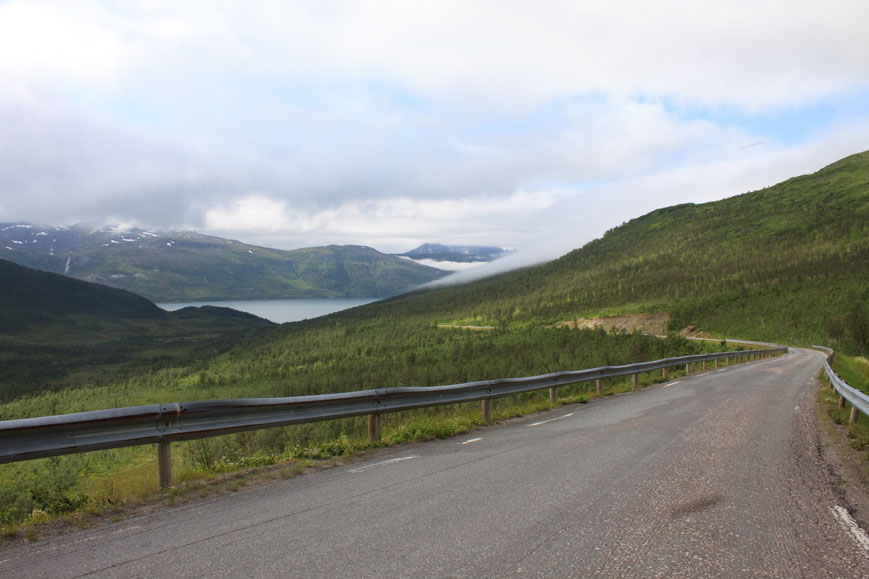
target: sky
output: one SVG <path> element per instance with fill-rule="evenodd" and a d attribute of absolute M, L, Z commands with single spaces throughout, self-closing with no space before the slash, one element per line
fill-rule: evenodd
<path fill-rule="evenodd" d="M 186 229 L 283 249 L 333 244 L 361 244 L 389 253 L 405 252 L 425 242 L 503 246 L 520 250 L 510 258 L 517 264 L 555 258 L 623 222 L 657 208 L 680 203 L 710 201 L 766 187 L 869 148 L 869 3 L 864 0 L 780 0 L 436 1 L 186 1 L 0 0 L 0 220 L 55 225 L 89 222 L 165 230 Z"/>

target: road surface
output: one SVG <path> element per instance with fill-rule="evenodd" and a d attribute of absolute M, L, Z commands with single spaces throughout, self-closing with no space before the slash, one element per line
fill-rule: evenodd
<path fill-rule="evenodd" d="M 869 545 L 860 530 L 850 527 L 818 451 L 812 381 L 821 364 L 821 354 L 798 350 L 787 356 L 690 376 L 667 384 L 507 422 L 454 439 L 390 448 L 356 463 L 258 487 L 0 551 L 0 576 L 7 577 L 522 577 L 869 577 Z"/>

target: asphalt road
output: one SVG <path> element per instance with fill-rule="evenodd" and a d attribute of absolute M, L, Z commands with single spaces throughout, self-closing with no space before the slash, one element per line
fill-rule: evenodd
<path fill-rule="evenodd" d="M 821 355 L 797 350 L 789 356 L 699 374 L 664 385 L 515 420 L 454 439 L 392 448 L 350 465 L 272 483 L 87 530 L 0 551 L 0 577 L 498 577 L 521 576 L 582 577 L 869 577 L 869 547 L 841 516 L 828 469 L 818 455 L 812 381 L 821 364 Z"/>

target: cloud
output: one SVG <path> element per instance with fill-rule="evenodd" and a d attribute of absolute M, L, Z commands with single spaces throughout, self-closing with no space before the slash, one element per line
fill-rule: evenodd
<path fill-rule="evenodd" d="M 191 227 L 279 248 L 355 242 L 397 253 L 427 241 L 521 246 L 540 259 L 638 213 L 678 200 L 700 200 L 750 189 L 869 147 L 869 37 L 864 32 L 869 4 L 856 0 L 801 4 L 769 0 L 746 2 L 549 2 L 543 5 L 488 0 L 415 3 L 373 1 L 213 3 L 10 0 L 0 8 L 0 219 L 64 223 L 80 220 L 129 222 L 161 228 Z"/>
<path fill-rule="evenodd" d="M 117 21 L 107 22 L 105 18 L 82 17 L 78 9 L 93 3 L 55 3 L 37 2 L 7 2 L 0 6 L 0 71 L 2 78 L 0 86 L 8 89 L 13 82 L 38 85 L 49 82 L 83 81 L 94 84 L 109 82 L 117 75 L 127 54 L 125 42 L 112 27 Z M 94 17 L 96 11 L 89 9 L 88 13 Z"/>
<path fill-rule="evenodd" d="M 448 243 L 486 243 L 490 237 L 529 241 L 537 235 L 536 227 L 528 227 L 524 218 L 530 213 L 537 213 L 558 202 L 568 192 L 547 190 L 543 191 L 518 191 L 506 198 L 481 198 L 420 200 L 408 197 L 383 200 L 347 201 L 333 207 L 307 209 L 291 207 L 284 201 L 255 194 L 249 194 L 206 211 L 205 229 L 216 234 L 242 238 L 248 242 L 263 243 L 269 240 L 279 246 L 292 247 L 315 245 L 317 239 L 329 239 L 331 243 L 372 245 L 383 251 L 397 253 L 407 251 L 426 241 L 435 240 Z"/>
<path fill-rule="evenodd" d="M 285 202 L 271 199 L 255 194 L 249 194 L 227 205 L 222 204 L 206 211 L 204 224 L 207 230 L 238 231 L 253 230 L 257 229 L 272 232 L 287 228 L 290 224 L 285 214 Z"/>

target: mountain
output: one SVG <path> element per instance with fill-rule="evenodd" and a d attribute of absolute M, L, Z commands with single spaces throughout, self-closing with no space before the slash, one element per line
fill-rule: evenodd
<path fill-rule="evenodd" d="M 415 260 L 426 260 L 452 262 L 487 262 L 504 256 L 511 251 L 500 247 L 482 246 L 447 245 L 436 243 L 426 243 L 416 248 L 400 255 Z"/>
<path fill-rule="evenodd" d="M 407 309 L 447 320 L 474 320 L 478 324 L 497 325 L 547 323 L 627 313 L 669 312 L 671 331 L 691 326 L 721 335 L 798 344 L 833 343 L 841 332 L 837 326 L 843 315 L 858 304 L 869 304 L 869 151 L 840 160 L 812 174 L 795 177 L 777 185 L 719 201 L 662 208 L 610 230 L 604 236 L 552 262 L 464 285 L 400 297 L 367 310 L 382 315 L 384 308 Z"/>
<path fill-rule="evenodd" d="M 869 157 L 868 152 L 851 156 L 812 174 L 796 177 L 769 188 L 710 203 L 681 205 L 659 209 L 608 231 L 604 236 L 551 262 L 462 285 L 416 291 L 314 320 L 284 325 L 247 340 L 224 339 L 218 323 L 212 323 L 214 342 L 204 342 L 207 324 L 203 322 L 193 344 L 210 344 L 208 352 L 230 350 L 220 356 L 209 356 L 202 348 L 194 355 L 181 338 L 184 325 L 160 326 L 163 333 L 144 334 L 156 344 L 147 352 L 140 334 L 116 341 L 143 360 L 150 355 L 156 364 L 174 364 L 173 360 L 195 359 L 188 369 L 176 370 L 177 381 L 191 389 L 216 384 L 228 396 L 285 396 L 343 390 L 465 381 L 564 369 L 585 363 L 610 364 L 667 356 L 652 343 L 631 339 L 618 346 L 597 335 L 573 338 L 552 329 L 561 323 L 623 315 L 661 314 L 665 330 L 676 332 L 691 328 L 714 335 L 793 344 L 825 344 L 848 350 L 845 314 L 869 303 Z M 61 342 L 68 356 L 37 360 L 36 367 L 58 368 L 62 361 L 84 358 L 79 352 L 105 326 L 108 333 L 136 329 L 138 323 L 131 314 L 113 326 L 81 316 L 58 323 L 29 341 L 6 339 L 0 346 L 4 371 L 11 352 L 24 357 L 33 343 Z M 494 327 L 494 331 L 462 332 L 442 326 Z M 130 303 L 130 310 L 151 316 L 146 305 Z M 74 328 L 88 329 L 94 323 L 93 333 L 74 337 Z M 151 389 L 165 396 L 167 387 L 151 382 Z M 109 361 L 121 359 L 128 352 L 119 348 Z M 114 373 L 94 362 L 92 372 Z M 2 304 L 8 312 L 18 305 Z M 616 356 L 616 347 L 629 349 Z"/>
<path fill-rule="evenodd" d="M 552 262 L 461 285 L 420 290 L 320 318 L 282 326 L 252 342 L 242 342 L 224 356 L 207 362 L 202 372 L 216 383 L 231 385 L 233 396 L 292 396 L 370 388 L 454 383 L 648 360 L 689 352 L 692 343 L 677 336 L 682 332 L 801 345 L 825 344 L 847 351 L 851 346 L 843 317 L 860 304 L 869 305 L 869 152 L 851 156 L 812 174 L 793 178 L 774 186 L 719 201 L 662 208 L 628 222 Z M 569 331 L 564 327 L 587 327 L 596 317 L 612 321 L 616 316 L 627 329 L 608 334 L 603 330 Z M 659 341 L 627 327 L 650 330 L 654 319 L 655 332 L 671 335 Z"/>
<path fill-rule="evenodd" d="M 291 250 L 270 249 L 188 231 L 169 233 L 152 232 L 140 229 L 95 228 L 84 225 L 68 227 L 42 227 L 30 224 L 0 224 L 0 257 L 27 266 L 131 291 L 157 302 L 232 299 L 367 297 L 381 298 L 398 294 L 444 275 L 443 271 L 360 246 L 333 246 Z"/>
<path fill-rule="evenodd" d="M 130 372 L 151 371 L 160 367 L 215 355 L 255 333 L 276 326 L 272 322 L 227 308 L 186 308 L 170 313 L 134 293 L 21 266 L 5 260 L 0 261 L 0 402 L 25 393 L 33 394 L 46 389 L 57 389 L 86 382 L 91 384 L 118 380 Z"/>

